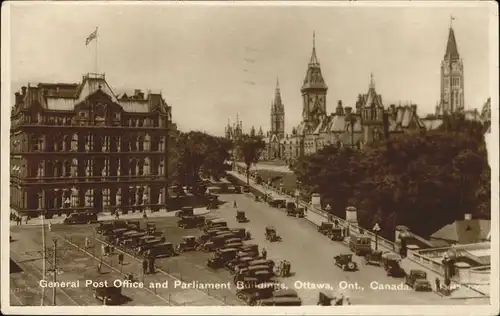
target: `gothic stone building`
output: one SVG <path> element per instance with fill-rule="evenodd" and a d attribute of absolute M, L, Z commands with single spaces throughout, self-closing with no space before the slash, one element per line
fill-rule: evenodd
<path fill-rule="evenodd" d="M 160 94 L 149 93 L 145 95 L 139 89 L 132 95 L 116 96 L 106 81 L 103 74 L 87 74 L 80 84 L 53 84 L 41 83 L 35 86 L 22 87 L 22 92 L 15 92 L 15 103 L 11 115 L 11 151 L 10 204 L 12 209 L 22 214 L 37 216 L 42 209 L 50 215 L 80 211 L 139 211 L 147 209 L 155 211 L 166 207 L 167 189 L 167 150 L 169 131 L 177 128 L 172 122 L 171 109 Z"/>
<path fill-rule="evenodd" d="M 354 108 L 348 106 L 344 107 L 341 101 L 338 102 L 335 112 L 328 114 L 326 106 L 328 87 L 322 74 L 321 67 L 316 54 L 315 40 L 313 38 L 313 46 L 312 53 L 301 90 L 303 107 L 302 116 L 302 121 L 297 127 L 293 128 L 291 135 L 277 136 L 284 134 L 272 124 L 271 137 L 267 139 L 269 158 L 278 158 L 290 162 L 302 155 L 312 154 L 329 145 L 361 147 L 366 144 L 382 139 L 392 133 L 399 133 L 418 132 L 425 128 L 417 114 L 417 106 L 413 104 L 401 105 L 391 105 L 385 109 L 381 95 L 376 92 L 373 76 L 366 94 L 359 94 Z M 281 103 L 281 97 L 278 86 L 271 114 L 272 122 L 276 118 L 277 109 L 276 104 L 280 105 L 279 112 L 283 120 L 283 125 L 277 125 L 284 130 L 284 107 Z"/>

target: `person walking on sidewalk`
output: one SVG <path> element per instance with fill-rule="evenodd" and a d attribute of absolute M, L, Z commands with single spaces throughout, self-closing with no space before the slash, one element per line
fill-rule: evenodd
<path fill-rule="evenodd" d="M 97 266 L 97 271 L 100 275 L 102 272 L 102 265 L 103 263 L 102 258 L 101 258 Z"/>
<path fill-rule="evenodd" d="M 441 288 L 440 284 L 440 280 L 437 276 L 436 278 L 435 281 L 436 288 L 436 292 L 437 292 L 439 293 Z"/>
<path fill-rule="evenodd" d="M 264 248 L 263 248 L 261 253 L 262 259 L 266 260 L 267 258 L 267 250 Z"/>
<path fill-rule="evenodd" d="M 119 265 L 123 265 L 124 257 L 123 253 L 120 253 L 118 256 Z"/>
<path fill-rule="evenodd" d="M 119 213 L 117 209 L 115 212 L 115 219 L 119 219 Z"/>
<path fill-rule="evenodd" d="M 87 237 L 85 237 L 85 249 L 88 249 L 90 245 L 89 244 L 89 238 Z"/>
<path fill-rule="evenodd" d="M 142 263 L 143 273 L 143 275 L 146 275 L 148 271 L 147 272 L 148 266 L 148 260 L 146 259 L 144 259 Z"/>
<path fill-rule="evenodd" d="M 235 200 L 234 199 L 233 208 L 237 208 L 237 204 Z"/>

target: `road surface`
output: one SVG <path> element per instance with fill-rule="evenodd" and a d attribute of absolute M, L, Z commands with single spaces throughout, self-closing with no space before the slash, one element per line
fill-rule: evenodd
<path fill-rule="evenodd" d="M 361 270 L 354 272 L 345 272 L 333 264 L 333 256 L 342 253 L 350 253 L 349 249 L 342 243 L 331 241 L 326 237 L 317 232 L 317 228 L 306 220 L 286 216 L 284 212 L 261 202 L 254 202 L 248 195 L 222 195 L 220 199 L 231 201 L 212 214 L 227 219 L 229 227 L 245 227 L 251 231 L 254 242 L 267 249 L 269 258 L 277 261 L 285 259 L 291 262 L 294 276 L 284 279 L 284 283 L 289 287 L 297 290 L 305 305 L 316 305 L 319 291 L 319 287 L 330 285 L 330 293 L 344 293 L 350 297 L 353 304 L 408 305 L 465 304 L 464 301 L 449 300 L 431 292 L 416 292 L 412 290 L 382 290 L 370 289 L 376 284 L 384 286 L 399 285 L 404 282 L 403 279 L 387 277 L 383 268 L 372 266 L 365 266 L 359 256 L 354 258 Z M 283 238 L 282 242 L 269 243 L 265 240 L 264 233 L 266 225 L 271 225 L 275 227 L 278 234 Z M 236 222 L 235 217 L 236 210 L 232 206 L 235 200 L 239 210 L 245 210 L 250 222 L 244 224 Z M 349 286 L 346 290 L 341 289 L 342 286 Z"/>

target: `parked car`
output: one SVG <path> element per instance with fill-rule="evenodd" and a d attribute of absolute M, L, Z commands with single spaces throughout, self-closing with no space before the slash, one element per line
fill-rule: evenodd
<path fill-rule="evenodd" d="M 353 271 L 357 270 L 357 266 L 356 262 L 352 261 L 352 254 L 342 254 L 334 257 L 334 262 L 337 266 L 341 267 L 343 271 Z"/>
<path fill-rule="evenodd" d="M 96 223 L 98 222 L 97 213 L 83 212 L 81 213 L 72 213 L 67 217 L 64 219 L 63 223 L 66 224 L 85 224 Z"/>
<path fill-rule="evenodd" d="M 416 270 L 410 270 L 410 273 L 406 275 L 405 279 L 405 283 L 413 288 L 417 291 L 423 291 L 432 290 L 430 283 L 427 279 L 427 275 L 425 271 L 414 269 Z"/>

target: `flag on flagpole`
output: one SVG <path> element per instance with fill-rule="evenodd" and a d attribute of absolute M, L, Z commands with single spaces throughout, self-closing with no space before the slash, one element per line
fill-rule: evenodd
<path fill-rule="evenodd" d="M 97 38 L 97 34 L 98 28 L 96 27 L 95 31 L 90 34 L 86 39 L 86 47 L 93 39 Z"/>

